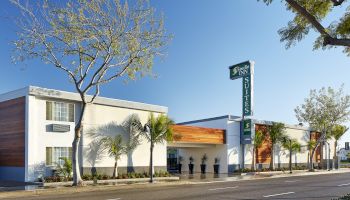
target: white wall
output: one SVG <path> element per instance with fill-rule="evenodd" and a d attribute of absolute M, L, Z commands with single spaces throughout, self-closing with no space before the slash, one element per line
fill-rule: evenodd
<path fill-rule="evenodd" d="M 26 181 L 33 181 L 37 178 L 41 176 L 46 176 L 45 161 L 46 163 L 46 147 L 71 147 L 74 136 L 74 130 L 75 122 L 68 122 L 50 121 L 46 120 L 46 100 L 32 96 L 28 96 L 29 100 L 28 104 L 29 112 L 27 121 L 28 127 L 28 131 L 26 134 L 28 138 L 28 145 L 26 149 L 28 151 L 26 159 L 26 162 L 28 162 L 28 168 L 27 172 Z M 61 124 L 70 125 L 70 131 L 63 133 L 51 132 L 47 132 L 46 125 L 53 124 Z M 79 109 L 78 104 L 75 104 L 76 115 L 76 119 L 79 113 Z"/>
<path fill-rule="evenodd" d="M 50 121 L 46 120 L 46 98 L 32 96 L 28 96 L 26 130 L 26 177 L 25 181 L 35 181 L 38 177 L 49 175 L 45 166 L 46 158 L 46 147 L 71 147 L 74 136 L 74 132 L 75 122 L 68 122 Z M 83 150 L 82 154 L 81 167 L 91 167 L 92 165 L 90 161 L 86 157 L 90 142 L 92 141 L 85 133 L 91 128 L 107 124 L 113 121 L 120 123 L 130 115 L 134 113 L 138 114 L 142 122 L 145 123 L 149 115 L 148 111 L 135 110 L 131 109 L 100 105 L 89 105 L 86 110 L 84 122 L 84 134 L 82 135 L 81 146 Z M 150 152 L 148 142 L 147 144 L 144 139 L 132 155 L 133 166 L 149 166 L 149 156 Z M 166 166 L 166 143 L 163 144 L 155 145 L 154 152 L 154 166 Z M 46 125 L 50 124 L 61 124 L 70 125 L 70 131 L 65 133 L 49 132 L 46 131 Z M 114 167 L 114 160 L 105 154 L 101 155 L 101 161 L 96 163 L 96 167 Z M 75 102 L 75 121 L 77 121 L 80 111 L 80 104 Z M 123 156 L 118 165 L 122 167 L 127 167 L 127 157 Z M 48 99 L 54 101 L 72 103 L 71 101 Z M 155 113 L 156 115 L 160 113 Z"/>
<path fill-rule="evenodd" d="M 206 171 L 210 173 L 214 172 L 213 166 L 215 162 L 214 158 L 219 157 L 220 159 L 220 173 L 227 173 L 228 169 L 227 168 L 227 156 L 226 145 L 213 145 L 212 147 L 206 148 L 179 148 L 179 156 L 182 156 L 184 160 L 182 162 L 182 171 L 189 171 L 188 165 L 189 163 L 189 158 L 191 155 L 194 159 L 194 172 L 198 173 L 202 172 L 200 167 L 201 163 L 201 159 L 204 154 L 207 154 L 208 159 L 206 163 Z"/>
<path fill-rule="evenodd" d="M 94 160 L 89 158 L 88 154 L 90 153 L 90 146 L 89 146 L 94 139 L 87 134 L 93 128 L 97 128 L 107 124 L 111 122 L 115 122 L 118 124 L 120 124 L 132 114 L 137 114 L 141 120 L 142 124 L 146 123 L 150 112 L 146 111 L 129 109 L 125 108 L 114 107 L 102 105 L 90 105 L 86 111 L 86 116 L 84 120 L 84 132 L 82 146 L 83 144 L 83 167 L 92 167 L 94 164 L 94 167 L 114 167 L 114 159 L 109 157 L 106 153 L 101 154 L 95 163 Z M 132 159 L 133 167 L 142 166 L 149 166 L 150 148 L 150 144 L 142 137 L 141 143 L 134 151 L 130 160 L 129 157 L 129 163 Z M 159 144 L 155 145 L 154 152 L 154 166 L 166 166 L 167 162 L 166 157 L 166 142 L 163 144 Z M 121 157 L 118 163 L 119 167 L 128 167 L 128 157 L 125 155 Z M 156 115 L 160 113 L 155 113 Z"/>

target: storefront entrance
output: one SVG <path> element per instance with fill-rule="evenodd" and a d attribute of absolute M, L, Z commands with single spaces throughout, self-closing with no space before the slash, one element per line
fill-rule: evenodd
<path fill-rule="evenodd" d="M 178 156 L 178 150 L 175 148 L 168 148 L 167 151 L 167 167 L 168 171 L 177 171 L 178 164 L 177 160 Z"/>

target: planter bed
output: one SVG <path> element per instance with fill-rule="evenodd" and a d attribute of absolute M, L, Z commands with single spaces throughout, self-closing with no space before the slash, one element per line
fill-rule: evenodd
<path fill-rule="evenodd" d="M 123 184 L 134 183 L 145 182 L 149 182 L 150 179 L 148 178 L 131 178 L 129 179 L 115 179 L 101 180 L 97 180 L 97 184 Z M 64 186 L 71 186 L 73 182 L 71 181 L 67 181 L 65 182 L 49 182 L 41 183 L 41 185 L 45 187 Z M 157 181 L 178 181 L 179 179 L 179 177 L 154 177 L 154 180 Z M 91 185 L 95 184 L 93 180 L 87 180 L 89 181 L 84 181 L 85 184 Z"/>

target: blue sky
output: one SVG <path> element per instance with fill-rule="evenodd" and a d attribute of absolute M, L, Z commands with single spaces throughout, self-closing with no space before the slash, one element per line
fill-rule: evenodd
<path fill-rule="evenodd" d="M 158 78 L 149 77 L 126 84 L 117 81 L 102 87 L 102 96 L 162 105 L 169 107 L 169 115 L 177 122 L 229 114 L 236 115 L 241 115 L 241 80 L 229 81 L 228 66 L 250 59 L 255 61 L 255 118 L 269 120 L 280 121 L 291 124 L 297 124 L 293 108 L 301 104 L 311 89 L 318 89 L 324 86 L 339 87 L 344 82 L 346 92 L 350 94 L 350 58 L 343 54 L 341 48 L 322 51 L 323 50 L 312 51 L 313 41 L 318 34 L 312 33 L 303 41 L 290 49 L 286 50 L 277 33 L 278 29 L 286 25 L 288 21 L 292 16 L 281 2 L 277 1 L 269 6 L 254 0 L 222 0 L 218 1 L 210 0 L 180 0 L 174 1 L 152 0 L 151 4 L 164 13 L 166 29 L 175 36 L 168 48 L 167 56 L 155 63 L 154 70 Z M 11 42 L 15 37 L 13 25 L 6 17 L 15 12 L 13 6 L 6 1 L 0 1 L 0 12 L 2 28 L 0 30 L 0 51 L 1 69 L 0 78 L 1 82 L 0 89 L 1 93 L 29 85 L 33 85 L 63 90 L 75 91 L 63 73 L 57 71 L 51 66 L 45 65 L 39 62 L 31 62 L 27 65 L 15 65 L 11 63 L 12 47 Z M 346 141 L 350 138 L 347 132 Z"/>

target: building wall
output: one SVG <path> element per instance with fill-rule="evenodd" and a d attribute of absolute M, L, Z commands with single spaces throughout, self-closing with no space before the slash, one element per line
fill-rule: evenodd
<path fill-rule="evenodd" d="M 21 97 L 10 100 L 0 102 L 0 180 L 17 180 L 24 181 L 25 152 L 25 97 Z"/>
<path fill-rule="evenodd" d="M 239 121 L 232 120 L 228 120 L 228 117 L 218 119 L 202 121 L 185 124 L 188 125 L 195 126 L 212 128 L 225 129 L 226 131 L 226 144 L 221 147 L 222 155 L 225 155 L 225 159 L 221 159 L 220 168 L 220 173 L 229 173 L 239 168 L 241 158 L 240 156 L 242 150 L 240 146 L 240 125 Z M 210 150 L 201 150 L 195 149 L 192 151 L 202 153 Z M 191 152 L 191 149 L 186 149 L 186 152 Z M 226 166 L 222 167 L 226 162 Z"/>
<path fill-rule="evenodd" d="M 103 173 L 112 174 L 114 163 L 114 159 L 108 156 L 106 152 L 98 153 L 98 149 L 94 148 L 94 138 L 90 133 L 96 128 L 102 127 L 112 122 L 119 124 L 123 123 L 130 115 L 134 114 L 138 115 L 142 124 L 146 123 L 150 113 L 149 111 L 128 109 L 126 108 L 114 107 L 102 105 L 90 105 L 86 111 L 86 117 L 84 120 L 84 134 L 82 143 L 83 155 L 83 161 L 82 161 L 85 173 L 89 173 L 92 167 L 95 167 Z M 139 146 L 130 154 L 122 156 L 118 162 L 119 170 L 124 173 L 129 166 L 129 170 L 133 167 L 135 171 L 148 171 L 150 152 L 150 145 L 143 136 Z M 167 161 L 166 150 L 166 141 L 162 144 L 156 144 L 154 150 L 154 158 L 153 163 L 156 169 L 154 170 L 166 170 Z M 118 132 L 118 127 L 112 126 L 104 134 L 113 134 L 114 132 Z M 161 113 L 153 113 L 157 115 Z"/>
<path fill-rule="evenodd" d="M 28 146 L 26 153 L 27 157 L 26 162 L 26 181 L 33 181 L 39 178 L 52 175 L 52 169 L 56 166 L 46 166 L 46 147 L 71 147 L 74 136 L 74 127 L 80 113 L 80 104 L 75 101 L 64 100 L 55 98 L 40 97 L 28 95 L 27 100 L 29 107 L 27 111 L 28 115 L 27 126 L 28 133 L 26 136 L 26 142 Z M 99 105 L 94 104 L 88 106 L 85 115 L 83 132 L 79 150 L 81 167 L 81 173 L 90 173 L 92 167 L 96 167 L 99 173 L 104 174 L 112 175 L 114 160 L 108 156 L 106 152 L 101 153 L 98 158 L 93 161 L 89 158 L 90 147 L 93 140 L 87 133 L 93 128 L 104 126 L 111 122 L 115 122 L 119 124 L 131 114 L 138 114 L 143 124 L 145 123 L 149 115 L 149 111 L 136 110 L 128 108 L 122 108 L 113 106 Z M 126 156 L 122 156 L 119 162 L 120 171 L 126 171 L 127 167 L 142 171 L 148 171 L 150 150 L 149 149 L 149 144 L 143 139 L 140 144 L 131 155 Z M 46 100 L 61 102 L 75 103 L 75 122 L 65 122 L 46 120 Z M 166 144 L 155 144 L 154 153 L 154 165 L 156 170 L 166 170 Z M 61 124 L 70 126 L 70 132 L 50 132 L 47 126 L 51 124 Z"/>
<path fill-rule="evenodd" d="M 214 173 L 214 169 L 213 166 L 215 162 L 215 158 L 218 157 L 220 160 L 220 169 L 219 173 L 227 173 L 228 169 L 227 166 L 227 154 L 226 145 L 212 145 L 211 147 L 205 148 L 179 148 L 179 155 L 183 157 L 182 167 L 182 171 L 184 172 L 188 172 L 189 170 L 188 166 L 189 162 L 189 158 L 191 155 L 194 159 L 194 172 L 196 173 L 200 173 L 201 171 L 200 164 L 201 166 L 201 159 L 204 154 L 206 154 L 208 158 L 206 162 L 206 172 L 213 173 Z"/>
<path fill-rule="evenodd" d="M 26 98 L 28 98 L 28 113 L 27 128 L 28 132 L 27 137 L 27 158 L 26 181 L 33 181 L 40 177 L 43 177 L 52 175 L 51 169 L 57 166 L 46 166 L 46 147 L 71 147 L 74 136 L 74 130 L 75 122 L 65 122 L 49 120 L 46 120 L 46 100 L 62 102 L 74 103 L 66 100 L 58 100 L 38 97 L 30 95 Z M 70 125 L 70 132 L 52 132 L 47 128 L 51 124 L 55 124 Z M 79 113 L 79 104 L 75 102 L 75 119 L 76 121 Z"/>

